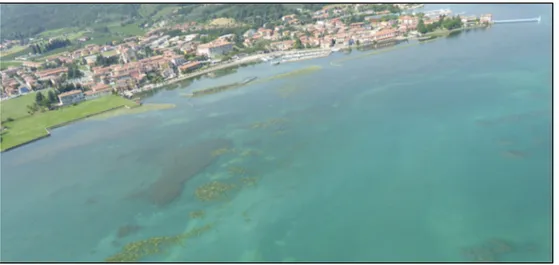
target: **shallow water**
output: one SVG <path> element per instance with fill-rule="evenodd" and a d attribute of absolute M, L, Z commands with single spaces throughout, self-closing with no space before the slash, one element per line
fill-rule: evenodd
<path fill-rule="evenodd" d="M 2 154 L 1 211 L 1 259 L 7 261 L 101 261 L 120 252 L 125 244 L 158 236 L 174 236 L 211 223 L 211 229 L 185 241 L 183 246 L 173 244 L 162 247 L 163 253 L 140 257 L 145 261 L 471 261 L 476 259 L 506 261 L 547 261 L 551 260 L 551 6 L 472 5 L 453 7 L 458 12 L 493 13 L 495 19 L 542 16 L 542 24 L 498 25 L 486 30 L 466 32 L 450 38 L 345 61 L 339 66 L 330 62 L 360 54 L 335 54 L 327 58 L 275 66 L 265 64 L 240 68 L 236 73 L 213 79 L 200 79 L 181 89 L 163 90 L 145 102 L 176 104 L 175 108 L 98 120 L 88 120 L 54 130 L 52 137 Z M 321 69 L 312 73 L 251 84 L 235 90 L 193 99 L 180 96 L 193 90 L 240 81 L 248 76 L 270 77 L 318 65 Z M 216 157 L 202 171 L 190 178 L 192 162 L 190 146 L 213 139 L 227 139 L 235 150 Z M 167 205 L 157 205 L 137 194 L 164 176 L 177 179 L 187 178 L 178 197 Z M 195 196 L 197 188 L 212 181 L 237 185 L 222 200 L 203 202 Z M 119 228 L 130 224 L 140 227 L 121 238 L 117 236 Z M 253 187 L 242 181 L 243 176 L 259 179 Z M 246 176 L 231 172 L 232 167 L 247 169 Z M 202 210 L 204 218 L 192 218 L 189 213 Z M 497 250 L 495 240 L 509 246 Z M 213 150 L 197 149 L 201 155 Z"/>

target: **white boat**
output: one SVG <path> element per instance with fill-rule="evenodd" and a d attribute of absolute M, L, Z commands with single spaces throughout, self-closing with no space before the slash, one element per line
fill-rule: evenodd
<path fill-rule="evenodd" d="M 277 65 L 280 64 L 280 61 L 274 61 L 269 64 L 273 65 Z"/>

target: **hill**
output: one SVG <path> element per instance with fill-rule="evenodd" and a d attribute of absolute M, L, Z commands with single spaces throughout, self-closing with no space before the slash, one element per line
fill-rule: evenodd
<path fill-rule="evenodd" d="M 94 25 L 115 22 L 119 22 L 140 19 L 152 16 L 164 8 L 174 4 L 2 4 L 0 7 L 0 23 L 1 39 L 18 39 L 32 37 L 42 32 L 52 30 L 63 28 L 77 27 L 81 28 L 90 27 Z"/>
<path fill-rule="evenodd" d="M 279 20 L 282 16 L 298 12 L 299 8 L 313 11 L 321 8 L 326 4 L 195 4 L 1 4 L 0 9 L 0 32 L 0 41 L 7 39 L 23 39 L 36 36 L 42 33 L 54 31 L 65 28 L 73 28 L 77 32 L 86 28 L 96 28 L 123 23 L 123 25 L 133 24 L 137 26 L 146 24 L 151 25 L 156 22 L 164 19 L 170 22 L 196 21 L 201 22 L 209 22 L 217 18 L 231 18 L 240 23 L 260 26 L 268 22 Z M 310 15 L 305 17 L 310 20 Z M 137 29 L 132 29 L 137 33 Z"/>

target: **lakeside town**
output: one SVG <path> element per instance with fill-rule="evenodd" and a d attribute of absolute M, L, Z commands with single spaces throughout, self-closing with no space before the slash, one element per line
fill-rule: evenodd
<path fill-rule="evenodd" d="M 171 26 L 156 26 L 144 35 L 125 38 L 119 43 L 102 45 L 90 44 L 79 49 L 43 59 L 35 59 L 34 54 L 20 57 L 21 65 L 1 71 L 1 95 L 3 100 L 9 99 L 35 91 L 53 88 L 59 103 L 52 106 L 63 106 L 113 93 L 129 97 L 138 92 L 156 88 L 178 80 L 184 79 L 225 67 L 256 61 L 268 61 L 272 64 L 276 64 L 322 56 L 350 47 L 370 45 L 413 38 L 420 39 L 433 31 L 444 29 L 452 30 L 467 25 L 488 25 L 492 20 L 491 13 L 478 16 L 453 15 L 450 10 L 441 10 L 424 13 L 412 11 L 419 6 L 399 4 L 393 4 L 403 10 L 408 10 L 407 14 L 395 15 L 388 10 L 374 11 L 366 7 L 378 4 L 348 4 L 326 7 L 312 13 L 313 23 L 301 24 L 296 13 L 281 17 L 281 24 L 272 28 L 267 25 L 247 30 L 240 37 L 232 33 L 218 36 L 214 39 L 208 39 L 208 34 L 192 33 L 208 27 L 192 21 Z M 343 19 L 350 15 L 355 16 L 356 11 L 363 19 L 355 22 Z M 5 41 L 1 48 L 8 48 L 13 41 Z M 293 51 L 298 51 L 298 56 L 290 56 Z M 58 39 L 48 39 L 49 44 Z"/>

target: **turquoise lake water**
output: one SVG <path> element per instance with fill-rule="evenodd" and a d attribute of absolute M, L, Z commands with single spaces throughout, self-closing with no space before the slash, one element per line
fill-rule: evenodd
<path fill-rule="evenodd" d="M 87 120 L 54 130 L 52 137 L 2 154 L 1 197 L 1 260 L 8 261 L 102 261 L 122 251 L 126 244 L 155 237 L 178 235 L 209 224 L 211 228 L 181 244 L 162 245 L 162 253 L 135 257 L 145 261 L 551 261 L 551 20 L 551 5 L 427 5 L 425 9 L 450 7 L 455 11 L 474 14 L 493 13 L 494 19 L 542 17 L 542 23 L 504 24 L 422 44 L 407 43 L 381 53 L 354 50 L 349 54 L 337 53 L 325 58 L 275 66 L 263 64 L 239 68 L 236 73 L 217 78 L 204 78 L 176 89 L 163 90 L 146 99 L 144 103 L 173 103 L 177 108 L 99 120 Z M 303 69 L 315 69 L 308 73 L 254 83 L 233 91 L 192 99 L 180 96 L 192 90 L 239 81 L 252 75 L 261 79 Z M 237 185 L 221 200 L 203 202 L 195 196 L 197 188 L 213 181 Z M 246 169 L 246 176 L 258 182 L 249 186 L 231 167 Z M 154 183 L 163 183 L 153 197 L 140 195 Z M 207 154 L 222 147 L 236 150 L 216 157 Z M 193 211 L 204 211 L 202 219 L 189 216 Z M 155 204 L 157 196 L 166 203 Z M 269 125 L 254 129 L 256 123 Z"/>

